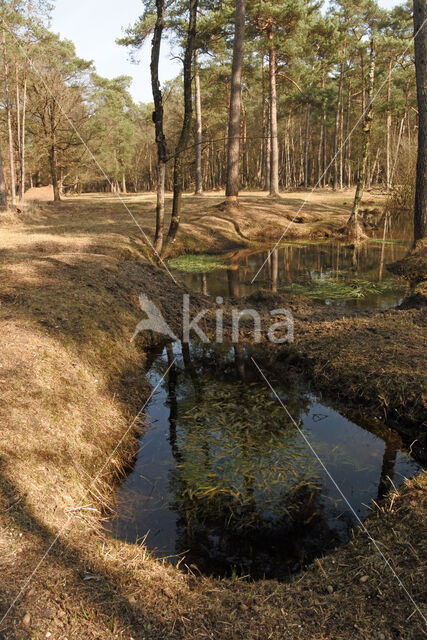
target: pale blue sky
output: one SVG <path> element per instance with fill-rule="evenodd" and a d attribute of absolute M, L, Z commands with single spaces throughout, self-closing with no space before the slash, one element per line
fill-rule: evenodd
<path fill-rule="evenodd" d="M 131 92 L 136 101 L 148 102 L 152 100 L 149 65 L 150 59 L 149 42 L 140 53 L 140 65 L 131 64 L 128 59 L 128 53 L 126 49 L 115 44 L 115 39 L 121 35 L 122 29 L 135 21 L 142 12 L 142 0 L 72 0 L 56 0 L 52 16 L 51 29 L 60 34 L 62 38 L 67 38 L 73 41 L 78 55 L 83 58 L 94 61 L 98 73 L 102 76 L 110 78 L 120 75 L 129 75 L 133 77 Z M 163 48 L 160 70 L 161 81 L 172 79 L 180 72 L 180 62 L 171 60 L 167 43 Z M 398 0 L 379 0 L 380 7 L 389 8 L 399 3 Z"/>

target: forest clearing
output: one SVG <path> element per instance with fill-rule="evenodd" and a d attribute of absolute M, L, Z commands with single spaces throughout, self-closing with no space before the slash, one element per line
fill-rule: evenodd
<path fill-rule="evenodd" d="M 427 439 L 425 427 L 426 173 L 426 3 L 422 0 L 391 6 L 386 2 L 335 2 L 321 7 L 310 1 L 137 2 L 135 23 L 117 35 L 119 46 L 150 68 L 152 103 L 133 100 L 130 77 L 102 78 L 49 23 L 52 6 L 17 0 L 0 7 L 0 113 L 0 328 L 0 640 L 166 639 L 415 640 L 425 636 L 426 477 Z M 178 59 L 183 74 L 163 81 L 162 46 Z"/>

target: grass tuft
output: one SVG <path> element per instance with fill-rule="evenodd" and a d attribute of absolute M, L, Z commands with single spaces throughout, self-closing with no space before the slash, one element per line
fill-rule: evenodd
<path fill-rule="evenodd" d="M 289 285 L 282 287 L 281 290 L 298 295 L 302 295 L 314 299 L 324 299 L 326 298 L 336 300 L 361 299 L 368 295 L 379 295 L 390 292 L 395 292 L 404 291 L 405 285 L 400 282 L 392 280 L 387 280 L 380 282 L 374 282 L 367 280 L 355 278 L 346 282 L 341 279 L 328 279 L 314 280 L 308 283 L 303 283 L 295 282 Z"/>

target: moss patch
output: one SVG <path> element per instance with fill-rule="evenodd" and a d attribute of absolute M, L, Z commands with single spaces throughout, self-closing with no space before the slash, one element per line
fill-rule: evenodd
<path fill-rule="evenodd" d="M 168 260 L 168 266 L 172 269 L 189 273 L 205 273 L 221 269 L 226 269 L 230 267 L 224 260 L 216 256 L 203 254 L 197 255 L 186 254 Z"/>

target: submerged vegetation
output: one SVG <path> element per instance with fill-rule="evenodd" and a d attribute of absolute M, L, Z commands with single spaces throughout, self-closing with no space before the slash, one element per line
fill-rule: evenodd
<path fill-rule="evenodd" d="M 362 299 L 370 295 L 377 296 L 386 293 L 391 292 L 404 294 L 406 288 L 405 284 L 394 279 L 379 281 L 375 282 L 361 278 L 340 279 L 340 278 L 325 277 L 314 279 L 309 282 L 294 282 L 289 285 L 282 285 L 280 289 L 282 291 L 305 296 L 317 300 L 341 300 Z"/>
<path fill-rule="evenodd" d="M 225 259 L 212 255 L 197 254 L 197 255 L 185 254 L 168 260 L 168 266 L 179 271 L 190 273 L 206 273 L 222 269 L 227 269 L 228 265 Z"/>

